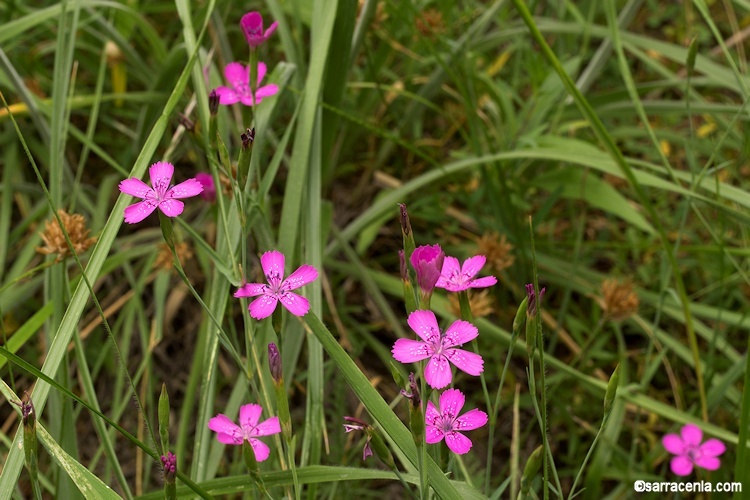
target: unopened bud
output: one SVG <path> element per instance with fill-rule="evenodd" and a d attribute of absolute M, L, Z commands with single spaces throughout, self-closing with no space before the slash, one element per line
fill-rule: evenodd
<path fill-rule="evenodd" d="M 606 416 L 609 412 L 616 397 L 617 390 L 619 385 L 619 363 L 613 372 L 607 385 L 604 401 L 604 413 Z"/>
<path fill-rule="evenodd" d="M 520 335 L 522 327 L 523 327 L 526 320 L 526 315 L 528 303 L 528 296 L 523 299 L 523 300 L 519 306 L 516 313 L 515 317 L 513 321 L 512 331 L 512 335 L 515 339 Z"/>
<path fill-rule="evenodd" d="M 217 115 L 220 102 L 220 97 L 216 91 L 217 90 L 212 90 L 209 94 L 208 100 L 209 110 L 211 116 L 215 116 Z"/>
<path fill-rule="evenodd" d="M 170 451 L 165 456 L 161 456 L 160 459 L 162 463 L 163 469 L 164 479 L 166 483 L 174 483 L 176 474 L 176 456 Z"/>
<path fill-rule="evenodd" d="M 395 468 L 395 463 L 392 454 L 379 434 L 370 426 L 367 431 L 370 447 L 378 457 L 388 468 L 393 469 Z"/>
<path fill-rule="evenodd" d="M 282 370 L 281 359 L 279 351 L 277 345 L 274 343 L 268 343 L 268 355 L 269 367 L 272 377 L 277 384 L 281 381 L 283 377 Z"/>
<path fill-rule="evenodd" d="M 526 498 L 528 494 L 533 480 L 536 476 L 540 469 L 543 461 L 543 445 L 541 445 L 535 449 L 529 457 L 525 465 L 521 480 L 522 498 Z"/>

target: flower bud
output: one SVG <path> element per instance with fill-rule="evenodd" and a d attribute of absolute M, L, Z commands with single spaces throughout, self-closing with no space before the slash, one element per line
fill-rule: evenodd
<path fill-rule="evenodd" d="M 616 395 L 619 383 L 619 363 L 613 372 L 607 385 L 604 401 L 604 412 L 605 416 L 608 414 L 616 397 Z"/>
<path fill-rule="evenodd" d="M 277 345 L 274 343 L 268 343 L 268 355 L 269 367 L 271 375 L 275 382 L 277 384 L 281 382 L 283 378 L 281 360 L 280 354 Z"/>
<path fill-rule="evenodd" d="M 213 117 L 217 115 L 220 102 L 220 97 L 214 88 L 209 94 L 208 101 L 210 115 Z"/>
<path fill-rule="evenodd" d="M 536 476 L 540 469 L 543 461 L 543 452 L 544 450 L 543 445 L 541 445 L 535 449 L 529 457 L 525 465 L 521 481 L 521 497 L 526 498 L 529 493 L 532 481 Z"/>

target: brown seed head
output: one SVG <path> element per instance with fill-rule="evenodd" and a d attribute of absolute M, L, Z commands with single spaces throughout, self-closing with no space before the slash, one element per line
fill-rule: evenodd
<path fill-rule="evenodd" d="M 497 273 L 509 267 L 514 263 L 515 258 L 512 253 L 514 246 L 507 241 L 505 236 L 495 232 L 488 232 L 483 235 L 478 242 L 478 254 L 486 256 L 487 262 Z"/>
<path fill-rule="evenodd" d="M 443 21 L 443 17 L 441 12 L 433 8 L 429 8 L 422 12 L 422 15 L 416 18 L 416 26 L 418 31 L 424 36 L 430 37 L 441 34 L 445 31 L 445 25 Z"/>
<path fill-rule="evenodd" d="M 606 318 L 613 321 L 622 321 L 637 313 L 639 305 L 639 299 L 633 289 L 633 284 L 630 280 L 622 281 L 613 278 L 603 281 L 601 287 L 602 298 L 600 304 L 604 312 Z"/>
<path fill-rule="evenodd" d="M 80 254 L 84 252 L 96 242 L 96 237 L 88 237 L 90 231 L 86 227 L 86 220 L 81 214 L 68 214 L 63 210 L 59 208 L 58 213 L 59 217 L 67 232 L 76 254 Z M 45 230 L 40 234 L 45 244 L 43 247 L 36 247 L 37 252 L 44 254 L 58 254 L 57 262 L 72 254 L 66 242 L 64 234 L 55 218 L 53 218 L 45 222 Z"/>
<path fill-rule="evenodd" d="M 164 270 L 168 271 L 172 270 L 174 263 L 172 252 L 168 245 L 162 242 L 159 246 L 159 253 L 154 261 L 153 268 L 159 270 Z M 185 262 L 192 258 L 193 254 L 189 245 L 185 242 L 180 242 L 175 245 L 175 250 L 180 261 L 184 265 Z"/>
<path fill-rule="evenodd" d="M 470 292 L 469 300 L 471 311 L 475 318 L 485 317 L 495 312 L 495 303 L 494 298 L 489 294 L 489 289 L 485 289 L 478 292 Z M 455 316 L 460 317 L 460 305 L 458 297 L 458 294 L 452 293 L 448 295 L 449 303 L 449 311 Z"/>

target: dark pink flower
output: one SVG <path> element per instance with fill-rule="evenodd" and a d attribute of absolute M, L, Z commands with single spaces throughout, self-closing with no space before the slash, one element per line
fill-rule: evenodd
<path fill-rule="evenodd" d="M 254 48 L 262 44 L 271 36 L 278 26 L 278 22 L 273 22 L 264 32 L 263 25 L 263 20 L 262 16 L 259 12 L 253 11 L 245 14 L 241 19 L 240 26 L 250 47 Z"/>
<path fill-rule="evenodd" d="M 132 178 L 121 181 L 118 189 L 123 193 L 143 199 L 142 201 L 126 207 L 124 211 L 124 221 L 131 224 L 142 221 L 158 207 L 164 214 L 170 217 L 175 217 L 181 214 L 185 206 L 179 199 L 195 196 L 203 192 L 203 187 L 200 182 L 192 178 L 174 186 L 170 186 L 175 167 L 169 162 L 156 162 L 150 167 L 149 171 L 152 188 L 139 179 Z"/>
<path fill-rule="evenodd" d="M 410 261 L 416 273 L 417 281 L 418 285 L 424 294 L 430 294 L 435 286 L 440 277 L 445 255 L 440 246 L 441 245 L 425 245 L 417 247 L 411 254 Z"/>
<path fill-rule="evenodd" d="M 208 421 L 208 428 L 218 433 L 217 440 L 223 444 L 236 445 L 241 445 L 246 439 L 252 447 L 256 458 L 258 462 L 266 460 L 270 454 L 270 448 L 256 437 L 276 434 L 281 432 L 279 421 L 278 417 L 273 417 L 258 423 L 262 413 L 262 406 L 255 404 L 248 404 L 240 407 L 239 416 L 239 425 L 236 424 L 225 415 L 219 414 Z"/>
<path fill-rule="evenodd" d="M 445 257 L 440 276 L 435 286 L 453 292 L 458 292 L 466 290 L 470 288 L 482 288 L 491 286 L 497 283 L 497 279 L 493 276 L 489 276 L 475 279 L 475 275 L 479 272 L 486 262 L 486 257 L 479 255 L 468 259 L 461 265 L 457 258 L 448 256 Z"/>
<path fill-rule="evenodd" d="M 720 461 L 718 457 L 724 453 L 726 449 L 725 445 L 718 439 L 709 439 L 701 444 L 703 436 L 700 428 L 693 424 L 687 424 L 682 427 L 680 435 L 674 434 L 668 434 L 663 437 L 662 443 L 667 451 L 675 455 L 670 462 L 670 468 L 676 475 L 683 476 L 691 474 L 695 465 L 696 466 L 709 470 L 717 470 L 720 466 Z"/>
<path fill-rule="evenodd" d="M 216 197 L 216 190 L 212 175 L 204 172 L 200 172 L 196 174 L 195 179 L 203 185 L 203 190 L 200 194 L 201 198 L 207 201 L 211 202 L 215 201 Z"/>
<path fill-rule="evenodd" d="M 428 402 L 425 418 L 426 430 L 425 442 L 431 444 L 438 443 L 444 438 L 449 449 L 457 454 L 465 454 L 472 448 L 472 441 L 465 436 L 460 432 L 476 429 L 485 425 L 488 420 L 487 414 L 481 410 L 473 409 L 459 417 L 458 415 L 465 403 L 465 397 L 461 391 L 456 389 L 448 389 L 441 394 L 439 401 L 440 409 L 436 408 L 432 401 Z"/>
<path fill-rule="evenodd" d="M 409 316 L 408 323 L 411 328 L 422 340 L 398 339 L 392 349 L 393 357 L 398 361 L 405 363 L 414 362 L 430 358 L 425 368 L 424 379 L 432 388 L 439 389 L 448 385 L 452 379 L 452 372 L 449 362 L 470 375 L 477 376 L 483 372 L 483 360 L 481 356 L 475 353 L 455 348 L 474 339 L 478 334 L 478 329 L 472 324 L 462 320 L 455 320 L 442 335 L 434 313 L 428 310 L 416 310 Z"/>
<path fill-rule="evenodd" d="M 237 62 L 227 64 L 224 71 L 226 80 L 231 87 L 220 86 L 214 91 L 219 97 L 219 103 L 223 105 L 228 105 L 240 102 L 247 106 L 252 106 L 259 103 L 265 98 L 275 95 L 279 90 L 277 84 L 272 84 L 260 86 L 261 82 L 265 76 L 267 69 L 265 63 L 258 62 L 257 81 L 254 100 L 250 86 L 250 67 Z"/>
<path fill-rule="evenodd" d="M 293 314 L 297 316 L 304 316 L 309 310 L 309 303 L 307 299 L 290 291 L 301 287 L 315 280 L 318 276 L 317 270 L 312 266 L 306 264 L 301 266 L 284 280 L 285 255 L 277 251 L 268 251 L 261 256 L 261 265 L 268 284 L 249 283 L 240 288 L 234 295 L 236 298 L 261 296 L 248 306 L 251 316 L 256 319 L 262 319 L 272 315 L 279 301 Z"/>

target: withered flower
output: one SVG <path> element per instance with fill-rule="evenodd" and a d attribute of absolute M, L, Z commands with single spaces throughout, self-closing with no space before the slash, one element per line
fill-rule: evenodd
<path fill-rule="evenodd" d="M 639 299 L 633 288 L 633 284 L 630 280 L 622 281 L 612 278 L 602 282 L 601 289 L 602 297 L 599 301 L 606 318 L 613 321 L 622 321 L 637 313 L 639 305 Z"/>
<path fill-rule="evenodd" d="M 495 232 L 486 232 L 478 241 L 478 253 L 485 256 L 490 267 L 499 272 L 511 266 L 516 259 L 512 253 L 514 246 L 508 242 L 505 236 Z"/>
<path fill-rule="evenodd" d="M 170 271 L 173 267 L 174 263 L 172 251 L 166 243 L 161 243 L 159 246 L 159 253 L 156 258 L 153 265 L 154 269 Z M 175 245 L 175 250 L 180 261 L 183 264 L 193 257 L 193 253 L 187 242 L 180 242 Z"/>
<path fill-rule="evenodd" d="M 80 254 L 84 252 L 96 242 L 97 237 L 88 237 L 90 232 L 86 227 L 86 220 L 81 214 L 69 214 L 62 209 L 58 209 L 58 214 L 67 232 L 76 254 Z M 56 261 L 60 261 L 66 257 L 72 255 L 65 239 L 64 234 L 55 218 L 53 218 L 45 222 L 45 230 L 40 234 L 46 246 L 36 248 L 37 252 L 44 254 L 58 254 Z"/>
<path fill-rule="evenodd" d="M 486 317 L 495 311 L 493 298 L 490 294 L 489 289 L 485 289 L 479 292 L 473 291 L 469 296 L 469 300 L 472 314 L 476 318 Z M 460 305 L 459 303 L 458 294 L 453 293 L 448 295 L 449 304 L 448 308 L 451 313 L 457 317 L 461 317 Z"/>

